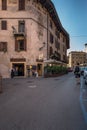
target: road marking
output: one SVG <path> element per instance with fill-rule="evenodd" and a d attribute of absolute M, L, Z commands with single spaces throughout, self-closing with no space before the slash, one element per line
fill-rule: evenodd
<path fill-rule="evenodd" d="M 36 88 L 38 86 L 34 85 L 31 85 L 27 87 L 31 88 Z"/>
<path fill-rule="evenodd" d="M 86 125 L 87 123 L 87 113 L 83 102 L 85 99 L 84 100 L 82 96 L 83 94 L 83 78 L 81 78 L 81 82 L 80 91 L 80 102 L 81 108 L 85 119 Z M 87 102 L 87 99 L 86 100 Z"/>

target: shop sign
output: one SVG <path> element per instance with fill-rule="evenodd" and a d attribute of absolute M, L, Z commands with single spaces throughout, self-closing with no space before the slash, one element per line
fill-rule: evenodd
<path fill-rule="evenodd" d="M 13 62 L 25 62 L 27 60 L 24 58 L 11 58 L 10 61 Z"/>
<path fill-rule="evenodd" d="M 17 4 L 17 0 L 9 0 L 9 4 Z"/>

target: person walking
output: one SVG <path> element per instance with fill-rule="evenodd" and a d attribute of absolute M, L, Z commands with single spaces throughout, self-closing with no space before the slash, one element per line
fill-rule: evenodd
<path fill-rule="evenodd" d="M 12 67 L 11 72 L 11 78 L 14 78 L 14 71 Z"/>
<path fill-rule="evenodd" d="M 80 84 L 80 70 L 79 63 L 77 63 L 77 64 L 74 71 L 75 76 L 76 80 L 76 83 L 79 84 Z"/>

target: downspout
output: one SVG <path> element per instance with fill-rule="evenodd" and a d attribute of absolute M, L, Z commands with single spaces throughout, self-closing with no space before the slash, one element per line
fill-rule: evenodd
<path fill-rule="evenodd" d="M 48 30 L 49 32 L 48 27 L 48 12 L 47 14 L 47 61 L 49 59 L 48 54 L 49 54 L 48 51 Z"/>

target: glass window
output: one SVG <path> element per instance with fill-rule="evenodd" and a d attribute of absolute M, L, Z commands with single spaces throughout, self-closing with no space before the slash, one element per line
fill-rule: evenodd
<path fill-rule="evenodd" d="M 26 42 L 25 38 L 20 38 L 22 39 L 16 39 L 15 44 L 15 51 L 25 51 L 26 49 Z"/>
<path fill-rule="evenodd" d="M 19 21 L 19 32 L 25 32 L 25 22 L 23 21 Z"/>
<path fill-rule="evenodd" d="M 50 27 L 52 30 L 53 26 L 52 21 L 50 19 Z"/>
<path fill-rule="evenodd" d="M 24 40 L 19 40 L 18 43 L 18 49 L 20 50 L 24 50 Z"/>
<path fill-rule="evenodd" d="M 7 30 L 7 21 L 1 21 L 1 29 L 3 30 Z"/>
<path fill-rule="evenodd" d="M 7 10 L 7 0 L 2 0 L 2 10 Z"/>
<path fill-rule="evenodd" d="M 50 32 L 50 43 L 52 43 L 53 45 L 54 39 L 54 38 L 52 34 Z"/>
<path fill-rule="evenodd" d="M 53 53 L 53 49 L 54 48 L 50 47 L 49 55 L 50 57 Z"/>
<path fill-rule="evenodd" d="M 19 10 L 25 10 L 25 0 L 19 0 Z"/>
<path fill-rule="evenodd" d="M 7 42 L 0 42 L 0 51 L 6 52 L 7 50 Z"/>
<path fill-rule="evenodd" d="M 57 30 L 55 30 L 55 33 L 58 38 L 60 38 L 60 32 Z"/>
<path fill-rule="evenodd" d="M 55 40 L 55 47 L 58 49 L 60 49 L 60 44 L 56 38 Z"/>

